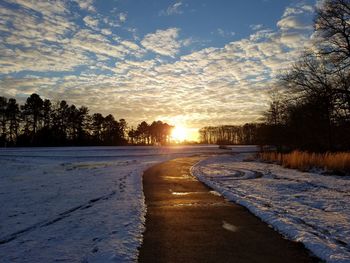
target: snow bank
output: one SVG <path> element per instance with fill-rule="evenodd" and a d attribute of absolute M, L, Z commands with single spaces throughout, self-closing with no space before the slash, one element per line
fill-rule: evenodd
<path fill-rule="evenodd" d="M 192 167 L 192 174 L 230 200 L 244 206 L 257 216 L 291 240 L 301 242 L 318 257 L 328 262 L 341 263 L 350 262 L 350 177 L 326 176 L 283 168 L 277 165 L 255 162 L 243 162 L 248 156 L 244 154 L 239 154 L 235 156 L 218 156 L 209 158 Z"/>
<path fill-rule="evenodd" d="M 142 189 L 142 174 L 145 169 L 156 163 L 182 156 L 187 156 L 200 153 L 209 153 L 217 151 L 217 147 L 73 147 L 69 148 L 29 148 L 0 150 L 0 199 L 1 203 L 0 218 L 0 262 L 52 262 L 56 261 L 77 262 L 136 262 L 138 254 L 138 248 L 141 244 L 144 227 L 145 204 Z"/>

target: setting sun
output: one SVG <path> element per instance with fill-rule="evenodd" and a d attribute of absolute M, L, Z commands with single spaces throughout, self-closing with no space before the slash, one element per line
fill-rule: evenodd
<path fill-rule="evenodd" d="M 185 128 L 181 126 L 176 126 L 172 131 L 171 137 L 174 141 L 179 142 L 181 142 L 187 139 L 187 133 L 186 128 Z"/>

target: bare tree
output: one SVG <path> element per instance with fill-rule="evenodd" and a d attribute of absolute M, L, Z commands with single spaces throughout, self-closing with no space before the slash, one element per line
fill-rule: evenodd
<path fill-rule="evenodd" d="M 325 0 L 323 4 L 316 10 L 315 29 L 318 34 L 322 40 L 320 44 L 321 52 L 322 54 L 330 56 L 333 61 L 342 63 L 342 67 L 346 68 L 350 66 L 350 0 Z"/>

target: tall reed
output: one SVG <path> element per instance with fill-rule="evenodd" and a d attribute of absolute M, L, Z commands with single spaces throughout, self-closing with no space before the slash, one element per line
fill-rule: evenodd
<path fill-rule="evenodd" d="M 285 154 L 274 152 L 263 152 L 258 155 L 263 160 L 271 162 L 276 162 L 288 168 L 298 169 L 303 171 L 307 171 L 313 168 L 320 168 L 326 171 L 331 172 L 341 172 L 350 173 L 350 152 L 337 152 L 333 153 L 329 152 L 321 154 L 322 153 L 312 153 L 300 151 L 293 151 L 293 152 Z"/>

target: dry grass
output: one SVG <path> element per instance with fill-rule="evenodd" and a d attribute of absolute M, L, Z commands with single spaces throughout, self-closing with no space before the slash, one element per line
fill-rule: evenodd
<path fill-rule="evenodd" d="M 298 169 L 304 171 L 310 170 L 310 169 L 315 167 L 323 169 L 329 172 L 333 172 L 350 173 L 350 153 L 348 152 L 326 153 L 322 154 L 316 153 L 311 153 L 299 151 L 293 151 L 293 152 L 286 154 L 279 153 L 275 152 L 264 152 L 259 154 L 259 157 L 263 160 L 271 162 L 276 162 L 288 168 Z"/>

